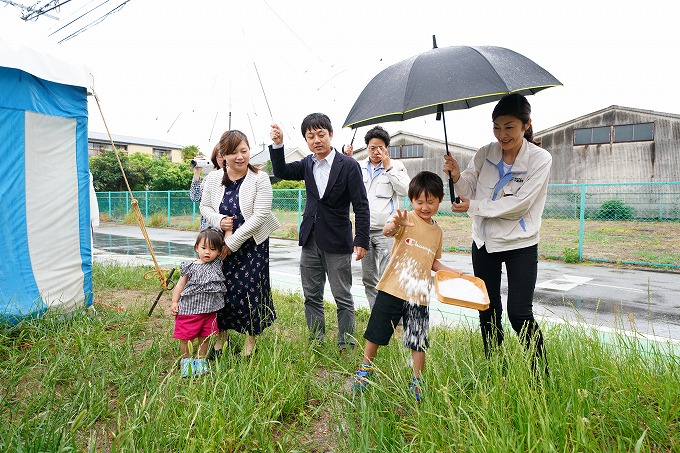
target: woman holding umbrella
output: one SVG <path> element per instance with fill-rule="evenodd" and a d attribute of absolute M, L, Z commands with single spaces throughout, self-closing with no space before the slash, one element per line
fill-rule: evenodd
<path fill-rule="evenodd" d="M 513 93 L 502 97 L 492 112 L 493 128 L 496 141 L 481 148 L 465 170 L 461 171 L 456 160 L 450 155 L 445 156 L 444 171 L 450 173 L 462 202 L 451 204 L 454 212 L 467 212 L 472 219 L 472 259 L 474 274 L 485 282 L 490 300 L 490 309 L 480 312 L 480 324 L 486 356 L 490 356 L 493 350 L 503 342 L 501 291 L 501 265 L 505 262 L 508 278 L 508 293 L 507 304 L 508 316 L 513 328 L 521 338 L 527 349 L 536 348 L 531 368 L 536 369 L 537 359 L 542 359 L 547 375 L 548 369 L 542 333 L 534 317 L 532 306 L 537 273 L 539 231 L 546 197 L 552 157 L 533 140 L 530 104 L 524 96 Z"/>

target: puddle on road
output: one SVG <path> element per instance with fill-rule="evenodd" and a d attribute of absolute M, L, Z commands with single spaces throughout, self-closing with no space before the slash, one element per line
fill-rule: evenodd
<path fill-rule="evenodd" d="M 150 253 L 146 241 L 142 239 L 99 233 L 94 233 L 94 247 L 106 253 L 145 257 L 149 257 Z M 180 257 L 192 258 L 196 256 L 193 246 L 186 244 L 181 244 L 172 242 L 158 241 L 151 241 L 155 256 Z M 297 261 L 300 255 L 288 256 L 286 249 L 290 247 L 287 245 L 274 245 L 270 243 L 270 258 L 280 262 Z"/>
<path fill-rule="evenodd" d="M 149 256 L 150 252 L 146 240 L 114 235 L 97 233 L 95 231 L 94 238 L 94 247 L 105 252 L 124 255 Z M 191 245 L 160 241 L 151 241 L 154 252 L 158 256 L 181 257 L 194 257 L 195 253 L 194 249 Z"/>

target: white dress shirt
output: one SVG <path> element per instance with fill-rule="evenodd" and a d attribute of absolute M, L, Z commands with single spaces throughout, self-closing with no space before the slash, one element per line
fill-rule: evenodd
<path fill-rule="evenodd" d="M 325 192 L 327 186 L 331 168 L 333 160 L 334 160 L 336 151 L 332 149 L 330 153 L 324 159 L 318 160 L 315 155 L 312 157 L 314 164 L 313 173 L 319 194 L 319 198 L 322 198 Z"/>

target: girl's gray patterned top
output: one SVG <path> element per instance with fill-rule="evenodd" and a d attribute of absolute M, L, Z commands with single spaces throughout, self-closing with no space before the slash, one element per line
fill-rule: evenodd
<path fill-rule="evenodd" d="M 188 277 L 186 284 L 180 295 L 178 311 L 179 315 L 210 313 L 215 312 L 224 306 L 224 297 L 227 291 L 222 270 L 222 259 L 219 257 L 209 263 L 205 263 L 197 261 L 185 262 L 181 263 L 180 268 L 181 275 Z"/>

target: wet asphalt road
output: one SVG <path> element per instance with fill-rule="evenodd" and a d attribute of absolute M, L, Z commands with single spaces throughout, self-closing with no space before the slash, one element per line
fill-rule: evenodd
<path fill-rule="evenodd" d="M 663 271 L 565 263 L 553 261 L 540 261 L 538 279 L 534 300 L 539 322 L 562 323 L 585 323 L 604 331 L 615 329 L 638 333 L 645 337 L 662 337 L 680 345 L 680 273 Z M 94 261 L 114 261 L 135 264 L 149 264 L 149 251 L 138 226 L 104 223 L 96 230 L 94 240 Z M 272 238 L 270 242 L 270 269 L 273 286 L 300 292 L 299 263 L 300 249 L 296 241 Z M 197 232 L 168 229 L 146 228 L 158 260 L 162 267 L 178 266 L 181 261 L 194 256 L 193 246 Z M 477 321 L 477 311 L 439 303 L 434 297 L 431 307 L 432 322 L 465 323 L 475 328 Z M 472 275 L 471 259 L 468 253 L 445 253 L 442 262 Z M 360 262 L 353 262 L 353 292 L 356 307 L 368 307 L 363 290 Z M 503 278 L 503 301 L 507 293 L 506 282 Z M 333 300 L 330 291 L 326 287 L 326 299 Z"/>

